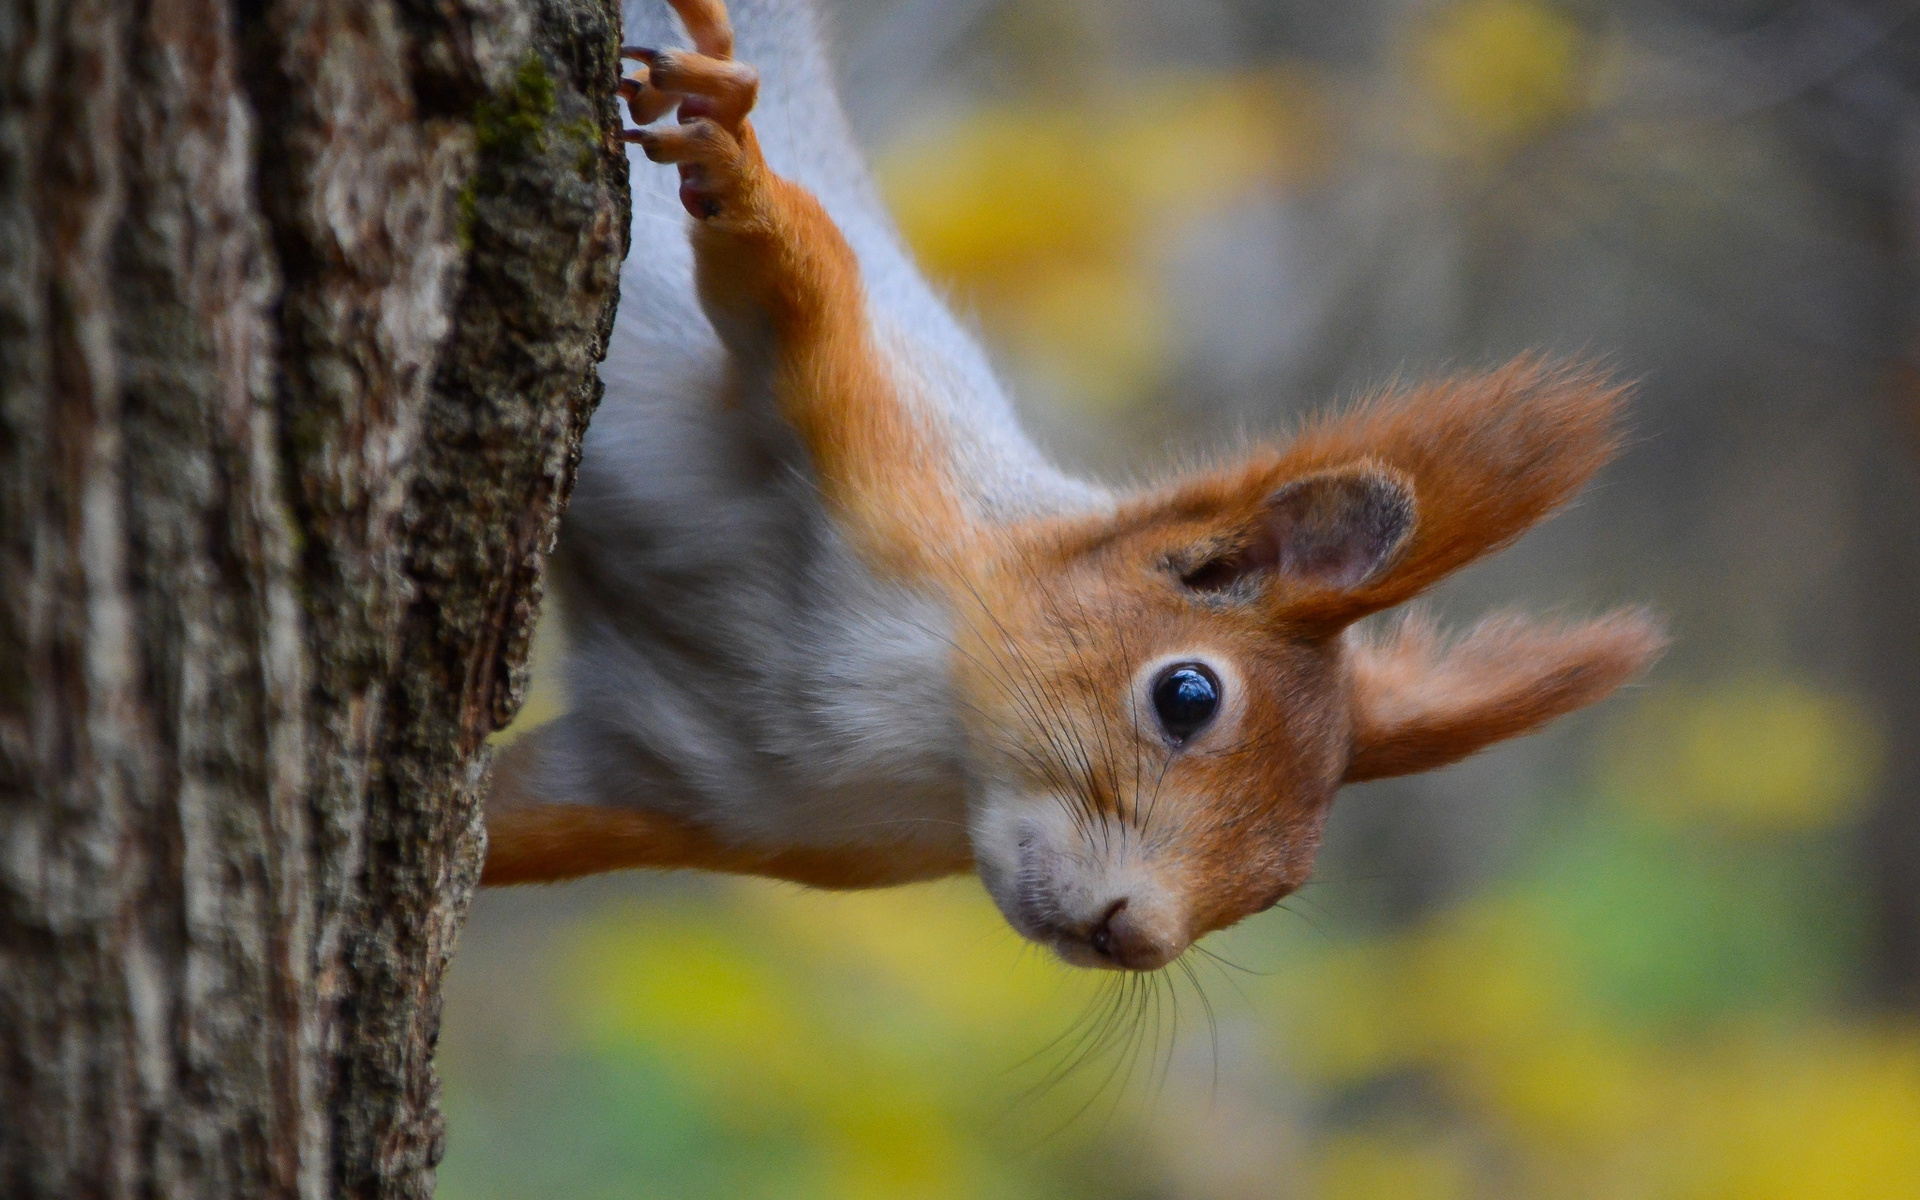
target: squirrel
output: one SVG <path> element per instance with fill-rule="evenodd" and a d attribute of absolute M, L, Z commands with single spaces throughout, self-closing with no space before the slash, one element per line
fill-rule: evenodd
<path fill-rule="evenodd" d="M 1023 435 L 981 349 L 915 268 L 875 192 L 834 91 L 812 11 L 800 0 L 740 0 L 740 46 L 722 0 L 670 0 L 693 46 L 671 50 L 665 6 L 628 14 L 650 46 L 622 50 L 639 68 L 619 86 L 634 122 L 633 198 L 644 250 L 628 259 L 596 413 L 553 564 L 564 624 L 570 710 L 504 749 L 486 803 L 485 885 L 549 881 L 623 868 L 688 868 L 766 876 L 824 888 L 876 887 L 975 871 L 1013 929 L 1078 966 L 1153 971 L 1204 935 L 1272 906 L 1307 881 L 1334 794 L 1343 784 L 1435 769 L 1601 699 L 1648 666 L 1665 644 L 1658 621 L 1640 609 L 1567 624 L 1499 617 L 1451 640 L 1416 616 L 1375 637 L 1352 628 L 1512 540 L 1573 497 L 1616 449 L 1624 389 L 1596 369 L 1534 358 L 1381 396 L 1223 465 L 1133 491 L 1110 490 L 1062 474 Z"/>

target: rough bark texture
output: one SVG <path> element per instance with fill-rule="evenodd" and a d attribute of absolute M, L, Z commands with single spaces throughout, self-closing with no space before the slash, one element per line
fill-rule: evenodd
<path fill-rule="evenodd" d="M 0 14 L 0 680 L 0 1196 L 427 1196 L 442 1140 L 431 1061 L 441 976 L 481 858 L 475 791 L 487 765 L 483 739 L 515 710 L 542 567 L 591 407 L 625 239 L 625 159 L 612 139 L 618 20 L 615 0 L 149 0 L 21 0 Z"/>
<path fill-rule="evenodd" d="M 484 738 L 512 718 L 525 697 L 527 659 L 547 559 L 577 462 L 581 433 L 602 392 L 593 366 L 605 352 L 629 212 L 625 149 L 603 132 L 619 126 L 610 85 L 618 73 L 618 0 L 602 8 L 569 0 L 535 0 L 534 51 L 504 92 L 480 106 L 477 124 L 479 169 L 459 199 L 462 238 L 470 248 L 453 331 L 429 390 L 423 441 L 405 511 L 407 575 L 413 584 L 370 787 L 366 880 L 348 949 L 349 1002 L 339 1029 L 346 1039 L 335 1125 L 348 1170 L 339 1181 L 350 1195 L 426 1194 L 444 1143 L 430 1052 L 438 1032 L 442 975 L 481 866 L 480 788 L 486 763 Z M 396 1191 L 389 1180 L 422 1180 Z"/>

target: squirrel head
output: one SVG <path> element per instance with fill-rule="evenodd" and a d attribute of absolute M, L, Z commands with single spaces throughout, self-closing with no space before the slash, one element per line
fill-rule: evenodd
<path fill-rule="evenodd" d="M 1382 640 L 1362 638 L 1350 628 L 1358 619 L 1405 602 L 1453 571 L 1507 543 L 1571 497 L 1613 452 L 1622 390 L 1594 372 L 1522 360 L 1492 375 L 1433 384 L 1310 426 L 1287 446 L 1138 495 L 1104 518 L 1038 522 L 1004 531 L 956 600 L 956 666 L 975 782 L 970 829 L 979 873 L 1013 927 L 1079 965 L 1155 970 L 1202 936 L 1275 904 L 1308 880 L 1332 796 L 1342 784 L 1439 767 L 1599 699 L 1647 666 L 1664 644 L 1656 622 L 1636 611 L 1564 626 L 1500 618 L 1449 644 L 1416 617 Z"/>

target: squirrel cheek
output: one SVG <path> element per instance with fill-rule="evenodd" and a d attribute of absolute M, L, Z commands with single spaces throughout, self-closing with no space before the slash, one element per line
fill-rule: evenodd
<path fill-rule="evenodd" d="M 1022 862 L 1035 856 L 1052 854 L 1068 847 L 1061 834 L 1071 830 L 1071 822 L 1055 819 L 1066 815 L 1066 807 L 1050 796 L 1032 796 L 1011 792 L 994 792 L 977 805 L 970 823 L 970 836 L 983 876 L 993 873 L 1010 875 L 1020 870 Z"/>
<path fill-rule="evenodd" d="M 1069 804 L 1052 795 L 1030 795 L 1011 791 L 992 793 L 977 805 L 969 827 L 978 875 L 1010 923 L 1028 937 L 1040 936 L 1032 916 L 1049 906 L 1064 863 L 1077 852 Z"/>

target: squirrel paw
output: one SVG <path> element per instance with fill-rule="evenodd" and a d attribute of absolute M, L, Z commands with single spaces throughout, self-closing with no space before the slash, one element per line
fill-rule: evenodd
<path fill-rule="evenodd" d="M 670 0 L 692 34 L 696 51 L 623 47 L 622 57 L 643 63 L 644 76 L 623 78 L 619 89 L 635 122 L 646 126 L 678 106 L 678 126 L 626 130 L 623 139 L 639 145 L 652 162 L 677 164 L 681 179 L 680 198 L 690 215 L 702 220 L 743 213 L 747 191 L 759 177 L 763 164 L 746 118 L 757 98 L 758 76 L 754 69 L 731 58 L 732 36 L 723 7 L 714 0 Z"/>

